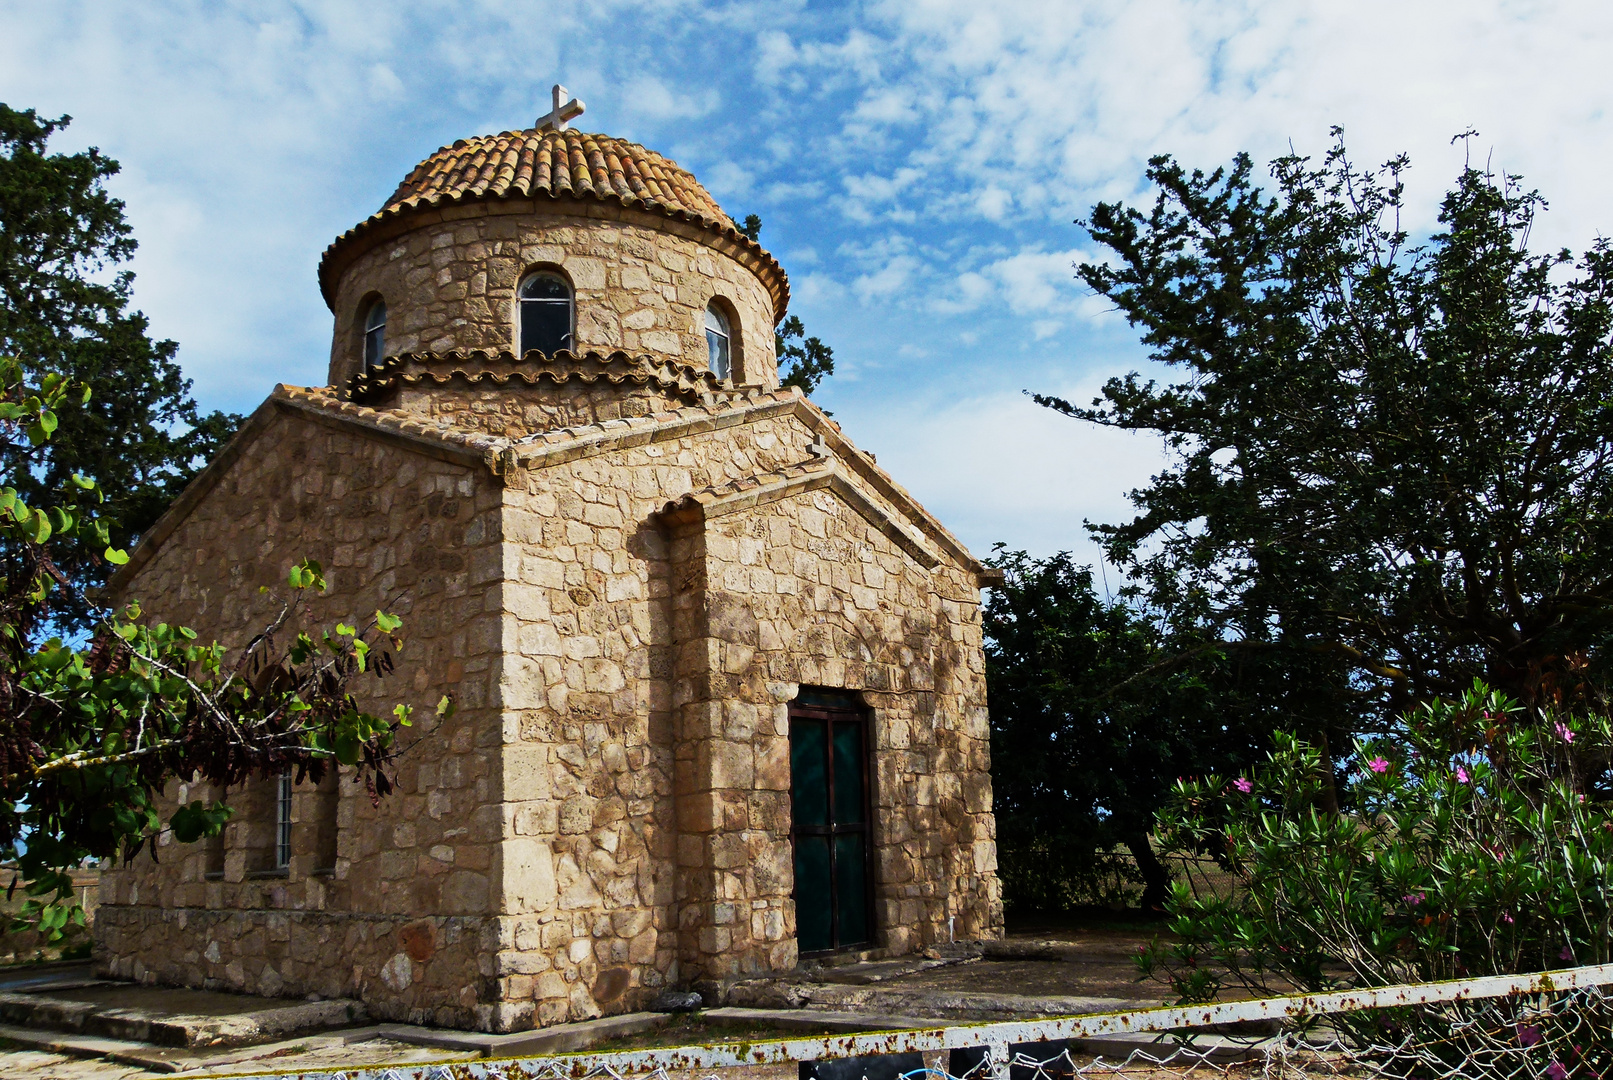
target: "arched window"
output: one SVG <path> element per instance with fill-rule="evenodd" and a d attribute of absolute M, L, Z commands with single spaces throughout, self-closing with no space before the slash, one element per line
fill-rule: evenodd
<path fill-rule="evenodd" d="M 364 369 L 369 370 L 379 366 L 384 358 L 385 338 L 385 330 L 387 311 L 384 301 L 376 300 L 368 309 L 364 322 Z"/>
<path fill-rule="evenodd" d="M 731 374 L 731 338 L 729 322 L 725 314 L 713 303 L 706 308 L 705 322 L 708 347 L 708 365 L 711 372 L 719 379 L 728 379 Z"/>
<path fill-rule="evenodd" d="M 539 272 L 526 279 L 519 290 L 519 352 L 523 354 L 535 350 L 551 356 L 563 349 L 573 349 L 573 306 L 571 289 L 565 279 L 554 273 Z"/>

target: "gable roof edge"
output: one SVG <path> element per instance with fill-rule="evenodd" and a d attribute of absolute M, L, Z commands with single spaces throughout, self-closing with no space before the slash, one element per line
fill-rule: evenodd
<path fill-rule="evenodd" d="M 907 491 L 894 481 L 871 457 L 845 437 L 838 424 L 795 388 L 779 389 L 719 410 L 690 409 L 654 416 L 589 425 L 590 430 L 561 429 L 536 436 L 542 442 L 513 441 L 500 469 L 539 468 L 563 464 L 609 451 L 644 445 L 688 434 L 719 430 L 769 416 L 792 414 L 817 435 L 851 471 L 913 523 L 920 533 L 948 554 L 983 586 L 1001 584 L 1002 573 L 983 564 Z"/>
<path fill-rule="evenodd" d="M 115 597 L 155 555 L 162 545 L 220 480 L 240 456 L 245 446 L 256 438 L 267 426 L 275 410 L 272 394 L 245 420 L 218 455 L 198 472 L 152 526 L 141 535 L 133 550 L 129 552 L 129 560 L 109 577 L 101 592 L 107 598 Z"/>
<path fill-rule="evenodd" d="M 690 493 L 669 502 L 657 514 L 674 522 L 706 521 L 766 505 L 806 492 L 827 488 L 928 572 L 933 570 L 942 561 L 885 508 L 848 480 L 833 459 L 806 462 L 746 478 L 741 481 Z"/>
<path fill-rule="evenodd" d="M 470 466 L 481 465 L 496 473 L 502 444 L 489 439 L 489 446 L 471 445 L 460 446 L 420 433 L 396 429 L 344 412 L 336 412 L 296 399 L 286 384 L 277 384 L 271 393 L 244 422 L 220 453 L 196 475 L 169 507 L 141 537 L 130 554 L 129 561 L 111 575 L 102 590 L 103 596 L 114 597 L 158 554 L 164 544 L 241 457 L 247 447 L 266 430 L 274 416 L 282 413 L 298 415 L 322 426 L 363 430 L 373 437 L 443 460 Z"/>
<path fill-rule="evenodd" d="M 1002 582 L 1001 571 L 984 565 L 948 530 L 911 495 L 883 470 L 868 453 L 857 447 L 846 438 L 837 423 L 804 396 L 797 400 L 796 413 L 855 474 L 905 515 L 924 536 L 943 549 L 975 577 L 982 586 Z"/>

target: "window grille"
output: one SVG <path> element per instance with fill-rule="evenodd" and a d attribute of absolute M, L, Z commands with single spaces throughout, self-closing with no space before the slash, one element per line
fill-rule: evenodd
<path fill-rule="evenodd" d="M 292 804 L 293 776 L 289 771 L 282 774 L 278 780 L 276 808 L 276 868 L 288 868 L 291 860 Z"/>

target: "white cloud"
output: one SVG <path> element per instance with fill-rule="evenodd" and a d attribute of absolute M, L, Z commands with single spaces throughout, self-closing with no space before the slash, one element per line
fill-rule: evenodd
<path fill-rule="evenodd" d="M 896 255 L 876 271 L 859 276 L 854 283 L 854 290 L 865 298 L 886 299 L 902 291 L 912 280 L 920 265 L 919 260 L 912 255 Z"/>
<path fill-rule="evenodd" d="M 816 180 L 796 183 L 780 182 L 769 184 L 765 189 L 763 194 L 767 201 L 775 203 L 805 202 L 814 200 L 821 196 L 826 187 L 824 182 Z"/>
<path fill-rule="evenodd" d="M 848 175 L 842 177 L 843 187 L 854 202 L 865 204 L 880 204 L 894 201 L 922 175 L 921 169 L 909 167 L 898 169 L 890 177 L 874 174 Z"/>
<path fill-rule="evenodd" d="M 796 302 L 809 305 L 840 299 L 848 293 L 846 287 L 827 275 L 819 273 L 808 273 L 792 276 L 790 280 L 793 297 Z"/>
<path fill-rule="evenodd" d="M 1082 257 L 1079 251 L 1045 252 L 1030 249 L 991 264 L 984 272 L 999 283 L 1001 294 L 1011 309 L 1018 314 L 1049 312 L 1059 308 L 1068 307 L 1076 298 L 1074 264 Z"/>
<path fill-rule="evenodd" d="M 975 194 L 975 207 L 980 216 L 995 223 L 1004 223 L 1014 204 L 1013 193 L 993 183 Z"/>
<path fill-rule="evenodd" d="M 910 124 L 919 118 L 911 87 L 887 87 L 866 94 L 858 103 L 851 116 L 854 120 L 864 124 Z"/>
<path fill-rule="evenodd" d="M 699 88 L 687 86 L 670 87 L 660 78 L 644 75 L 632 78 L 627 87 L 627 98 L 636 114 L 654 120 L 703 117 L 715 111 L 721 104 L 720 95 L 711 87 Z"/>
<path fill-rule="evenodd" d="M 371 66 L 369 73 L 369 84 L 372 96 L 375 100 L 394 100 L 402 97 L 406 90 L 401 80 L 389 66 L 383 63 L 378 63 Z"/>
<path fill-rule="evenodd" d="M 61 146 L 99 145 L 126 166 L 114 183 L 139 237 L 137 298 L 160 334 L 174 337 L 204 405 L 250 409 L 276 381 L 323 381 L 330 325 L 313 274 L 326 243 L 376 208 L 420 157 L 462 136 L 531 124 L 558 80 L 590 103 L 582 125 L 671 151 L 725 198 L 758 201 L 770 246 L 789 254 L 794 307 L 845 362 L 824 393 L 849 430 L 977 548 L 999 537 L 1043 552 L 1079 540 L 1078 517 L 1113 518 L 1119 491 L 1145 476 L 1152 451 L 1131 436 L 1085 430 L 1018 397 L 1022 385 L 1072 385 L 1142 354 L 1123 318 L 1076 280 L 1071 263 L 1100 256 L 1074 224 L 1098 199 L 1140 202 L 1147 157 L 1166 150 L 1192 165 L 1217 166 L 1242 148 L 1265 160 L 1286 150 L 1325 151 L 1328 125 L 1341 122 L 1361 163 L 1411 151 L 1412 227 L 1428 224 L 1464 153 L 1448 136 L 1477 126 L 1476 152 L 1545 191 L 1553 207 L 1534 233 L 1542 249 L 1612 231 L 1604 188 L 1613 164 L 1613 84 L 1602 73 L 1613 50 L 1613 6 L 1599 1 L 1403 0 L 1135 0 L 871 0 L 866 6 L 633 0 L 456 5 L 309 0 L 227 5 L 165 0 L 136 5 L 0 2 L 0 101 L 77 117 Z"/>
<path fill-rule="evenodd" d="M 748 194 L 754 183 L 754 174 L 734 161 L 720 161 L 702 170 L 701 178 L 705 186 L 720 197 L 730 197 Z"/>
<path fill-rule="evenodd" d="M 951 287 L 932 301 L 932 308 L 938 312 L 955 313 L 975 311 L 990 303 L 999 304 L 1018 315 L 1078 314 L 1088 289 L 1076 280 L 1074 266 L 1088 254 L 1076 249 L 1048 253 L 1034 246 L 1025 250 L 987 262 L 978 269 L 957 274 L 951 283 Z M 1039 330 L 1035 335 L 1038 341 L 1047 336 L 1047 332 Z M 1063 325 L 1054 319 L 1049 325 Z"/>
<path fill-rule="evenodd" d="M 1461 158 L 1446 145 L 1449 136 L 1473 124 L 1499 150 L 1498 161 L 1555 194 L 1555 205 L 1578 221 L 1561 229 L 1582 243 L 1596 223 L 1608 144 L 1604 131 L 1613 85 L 1599 74 L 1613 45 L 1613 6 L 1587 1 L 1546 5 L 1482 0 L 1460 6 L 1427 0 L 1370 0 L 1346 6 L 1323 0 L 1207 4 L 1183 0 L 1146 0 L 1128 5 L 1060 0 L 1004 0 L 987 8 L 971 0 L 889 0 L 874 6 L 875 21 L 848 32 L 840 48 L 803 49 L 795 59 L 800 70 L 818 73 L 852 51 L 865 58 L 857 72 L 867 83 L 859 122 L 921 133 L 904 156 L 925 166 L 927 184 L 891 186 L 904 197 L 938 208 L 960 191 L 972 193 L 965 205 L 987 221 L 1001 220 L 1009 191 L 1022 211 L 1058 217 L 1082 213 L 1094 198 L 1132 194 L 1148 155 L 1166 149 L 1193 163 L 1215 165 L 1244 147 L 1265 158 L 1282 152 L 1291 138 L 1302 150 L 1324 151 L 1330 123 L 1344 123 L 1363 162 L 1410 150 L 1428 187 L 1415 208 L 1425 224 Z M 902 176 L 898 158 L 889 162 L 886 177 Z"/>
<path fill-rule="evenodd" d="M 1082 521 L 1119 522 L 1133 516 L 1126 493 L 1144 484 L 1166 461 L 1158 439 L 1083 424 L 1038 406 L 1021 394 L 1004 393 L 963 397 L 949 402 L 836 404 L 836 414 L 861 445 L 876 452 L 878 460 L 979 556 L 987 553 L 997 541 L 1041 555 L 1071 549 L 1082 562 L 1098 563 L 1102 553 L 1086 536 Z M 1069 391 L 1077 401 L 1093 396 L 1091 383 Z"/>
<path fill-rule="evenodd" d="M 776 85 L 788 78 L 792 70 L 800 61 L 800 55 L 789 35 L 781 31 L 763 31 L 756 36 L 754 48 L 755 60 L 754 70 L 757 81 L 765 85 Z"/>

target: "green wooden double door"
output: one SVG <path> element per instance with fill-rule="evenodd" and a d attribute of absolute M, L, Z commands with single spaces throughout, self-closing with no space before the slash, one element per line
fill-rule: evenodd
<path fill-rule="evenodd" d="M 798 949 L 804 955 L 866 944 L 871 940 L 870 899 L 870 803 L 868 734 L 865 714 L 848 695 L 803 692 L 790 707 L 791 794 Z"/>

